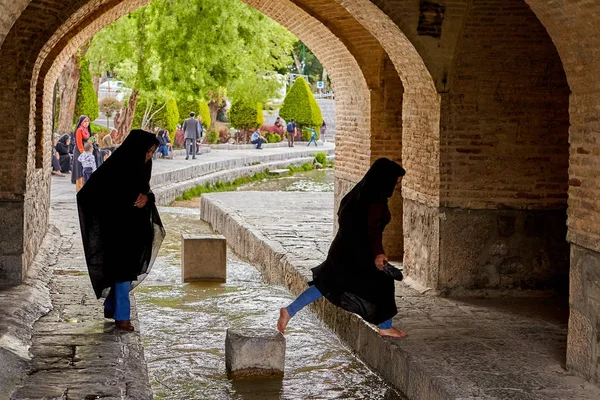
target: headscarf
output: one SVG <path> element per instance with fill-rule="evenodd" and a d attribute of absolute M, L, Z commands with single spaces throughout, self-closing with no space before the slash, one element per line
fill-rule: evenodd
<path fill-rule="evenodd" d="M 73 131 L 71 139 L 72 143 L 76 145 L 76 133 L 79 128 L 85 119 L 88 118 L 86 115 L 81 115 L 78 120 Z M 88 125 L 88 132 L 91 136 L 91 130 Z"/>
<path fill-rule="evenodd" d="M 386 158 L 380 158 L 374 162 L 361 181 L 342 199 L 338 213 L 340 228 L 343 222 L 351 220 L 356 220 L 365 218 L 368 211 L 368 207 L 370 203 L 380 201 L 385 201 L 393 195 L 398 178 L 405 175 L 406 171 L 401 166 L 395 162 Z"/>
<path fill-rule="evenodd" d="M 67 140 L 71 139 L 69 134 L 63 134 L 59 139 L 56 145 L 56 148 L 59 153 L 59 154 L 64 155 L 69 154 L 71 149 L 70 150 L 70 145 L 67 145 Z"/>

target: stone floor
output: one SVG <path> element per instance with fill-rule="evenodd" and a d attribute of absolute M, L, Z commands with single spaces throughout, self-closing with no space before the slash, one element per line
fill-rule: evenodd
<path fill-rule="evenodd" d="M 114 323 L 103 318 L 101 301 L 96 300 L 89 281 L 81 244 L 73 189 L 55 177 L 53 184 L 57 182 L 54 194 L 71 195 L 68 201 L 53 200 L 51 211 L 51 221 L 60 233 L 60 250 L 57 261 L 51 265 L 52 275 L 50 282 L 50 291 L 52 310 L 35 323 L 30 351 L 32 358 L 29 372 L 21 386 L 10 398 L 15 400 L 28 399 L 151 399 L 151 393 L 139 333 L 123 333 L 115 330 Z"/>
<path fill-rule="evenodd" d="M 142 347 L 137 333 L 127 334 L 115 332 L 113 324 L 103 318 L 101 302 L 95 299 L 87 274 L 80 238 L 74 187 L 68 176 L 52 178 L 51 229 L 37 258 L 40 265 L 35 268 L 36 276 L 30 276 L 26 283 L 10 290 L 0 292 L 0 361 L 9 360 L 0 376 L 0 399 L 6 398 L 24 370 L 28 372 L 11 399 L 145 399 L 151 397 Z M 230 166 L 241 166 L 275 160 L 302 157 L 309 152 L 305 145 L 292 148 L 267 148 L 263 150 L 216 150 L 187 161 L 179 156 L 172 160 L 159 160 L 154 163 L 154 178 L 161 175 L 166 183 L 175 176 L 173 172 L 184 173 L 193 177 L 197 174 L 211 173 Z M 315 150 L 333 152 L 334 146 L 328 145 Z M 35 319 L 50 310 L 52 310 L 34 324 Z M 31 338 L 31 345 L 28 352 L 27 345 Z"/>
<path fill-rule="evenodd" d="M 563 298 L 466 298 L 456 299 L 427 296 L 401 282 L 396 285 L 398 314 L 394 319 L 395 326 L 408 332 L 408 337 L 402 340 L 382 339 L 364 321 L 324 302 L 312 308 L 339 336 L 371 366 L 411 399 L 600 399 L 600 389 L 565 370 L 568 300 Z M 201 217 L 227 237 L 229 245 L 240 255 L 261 266 L 266 281 L 284 284 L 296 294 L 304 290 L 311 269 L 325 258 L 332 234 L 333 198 L 332 193 L 249 192 L 204 194 L 201 203 Z M 268 213 L 256 204 L 268 205 Z M 288 329 L 295 327 L 292 319 Z"/>

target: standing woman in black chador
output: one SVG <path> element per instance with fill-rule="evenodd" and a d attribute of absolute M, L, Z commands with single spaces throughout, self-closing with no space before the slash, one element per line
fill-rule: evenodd
<path fill-rule="evenodd" d="M 158 144 L 156 136 L 149 132 L 134 129 L 122 144 L 92 175 L 77 195 L 77 200 L 82 237 L 89 274 L 97 298 L 106 297 L 104 304 L 104 317 L 113 318 L 118 328 L 129 331 L 135 330 L 130 321 L 130 307 L 129 292 L 147 276 L 156 257 L 165 234 L 155 203 L 155 198 L 149 187 L 152 165 L 152 156 Z"/>
<path fill-rule="evenodd" d="M 394 278 L 401 281 L 402 277 L 401 271 L 387 264 L 388 260 L 382 245 L 382 234 L 391 217 L 388 207 L 388 200 L 392 195 L 400 177 L 405 174 L 405 170 L 398 164 L 386 158 L 380 158 L 372 166 L 360 182 L 342 199 L 338 213 L 339 228 L 330 248 L 327 258 L 324 263 L 313 269 L 313 281 L 309 283 L 310 287 L 287 307 L 281 309 L 277 327 L 280 332 L 284 333 L 289 320 L 302 308 L 324 296 L 333 304 L 346 310 L 357 314 L 370 323 L 379 325 L 379 335 L 401 338 L 407 334 L 392 327 L 392 318 L 396 313 Z"/>

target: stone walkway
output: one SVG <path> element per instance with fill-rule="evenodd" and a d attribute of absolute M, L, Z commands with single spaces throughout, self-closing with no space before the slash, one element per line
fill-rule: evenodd
<path fill-rule="evenodd" d="M 565 361 L 568 307 L 567 299 L 537 298 L 477 299 L 473 298 L 454 299 L 426 296 L 402 283 L 396 283 L 398 314 L 393 321 L 396 326 L 408 332 L 409 336 L 403 340 L 381 339 L 373 328 L 357 317 L 332 306 L 324 300 L 316 303 L 313 309 L 330 328 L 366 362 L 411 399 L 572 399 L 600 399 L 600 389 L 564 370 Z M 227 238 L 232 249 L 258 266 L 267 281 L 285 285 L 297 294 L 304 290 L 312 268 L 324 260 L 332 235 L 333 197 L 332 193 L 249 192 L 204 194 L 201 200 L 201 217 Z M 269 204 L 267 213 L 255 204 Z M 294 329 L 293 319 L 288 329 Z"/>
<path fill-rule="evenodd" d="M 8 398 L 14 386 L 18 387 L 10 399 L 132 399 L 141 400 L 152 398 L 139 333 L 128 334 L 116 332 L 112 323 L 103 318 L 101 301 L 96 300 L 90 284 L 81 246 L 74 187 L 68 178 L 53 177 L 52 183 L 51 228 L 38 255 L 26 283 L 10 290 L 0 291 L 0 359 L 4 364 L 0 379 L 0 399 Z M 264 163 L 301 159 L 316 152 L 297 145 L 294 149 L 280 148 L 257 150 L 214 151 L 200 156 L 195 160 L 157 160 L 154 165 L 154 177 L 176 176 L 177 172 L 188 180 L 222 173 L 221 169 L 231 167 L 240 169 L 239 174 L 245 168 L 256 168 Z M 321 145 L 316 150 L 331 153 L 335 150 L 331 145 L 324 149 Z M 134 299 L 133 320 L 137 327 Z M 164 179 L 165 185 L 178 183 Z M 19 382 L 24 372 L 25 381 Z"/>

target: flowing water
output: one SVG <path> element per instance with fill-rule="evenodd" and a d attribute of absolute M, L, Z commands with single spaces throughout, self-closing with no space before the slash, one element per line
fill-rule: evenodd
<path fill-rule="evenodd" d="M 270 286 L 262 282 L 260 275 L 254 267 L 240 260 L 228 249 L 227 284 L 181 284 L 180 243 L 182 234 L 211 233 L 210 227 L 199 219 L 198 211 L 192 208 L 161 208 L 161 215 L 167 230 L 167 236 L 153 270 L 148 279 L 136 291 L 139 318 L 150 378 L 156 399 L 245 399 L 249 400 L 292 399 L 404 399 L 396 391 L 390 388 L 344 347 L 334 335 L 307 310 L 299 312 L 291 322 L 286 333 L 287 344 L 284 380 L 249 381 L 232 382 L 226 378 L 224 353 L 225 333 L 227 328 L 275 328 L 279 308 L 293 300 L 292 294 L 282 287 Z"/>
<path fill-rule="evenodd" d="M 297 173 L 292 176 L 265 180 L 252 183 L 239 188 L 238 190 L 263 191 L 290 191 L 313 192 L 334 192 L 334 171 L 331 169 L 323 169 L 321 170 L 315 170 Z"/>

